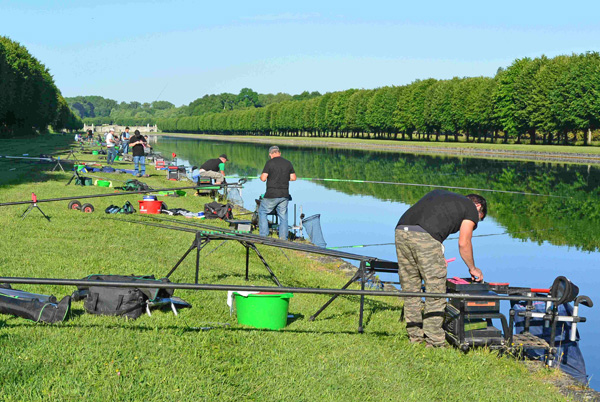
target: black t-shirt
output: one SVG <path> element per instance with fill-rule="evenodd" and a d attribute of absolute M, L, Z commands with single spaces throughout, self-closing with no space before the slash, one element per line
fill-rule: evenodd
<path fill-rule="evenodd" d="M 451 234 L 459 231 L 463 220 L 470 220 L 474 222 L 476 228 L 479 221 L 479 214 L 474 203 L 467 197 L 444 190 L 434 190 L 427 194 L 405 212 L 400 219 L 397 227 L 401 225 L 417 225 L 426 230 L 435 239 L 442 242 Z"/>
<path fill-rule="evenodd" d="M 276 157 L 271 159 L 266 163 L 262 173 L 268 173 L 267 182 L 267 189 L 264 198 L 289 198 L 289 188 L 290 174 L 295 173 L 292 163 L 281 157 Z"/>
<path fill-rule="evenodd" d="M 209 171 L 220 172 L 219 165 L 224 162 L 222 162 L 220 158 L 214 158 L 216 159 L 211 159 L 205 162 L 200 168 L 206 171 Z"/>
<path fill-rule="evenodd" d="M 142 144 L 138 144 L 132 147 L 132 155 L 135 156 L 144 156 L 145 154 L 144 147 Z M 136 143 L 134 142 L 143 141 L 144 143 L 148 143 L 147 142 L 144 136 L 140 135 L 136 135 L 134 134 L 129 140 L 129 144 Z"/>

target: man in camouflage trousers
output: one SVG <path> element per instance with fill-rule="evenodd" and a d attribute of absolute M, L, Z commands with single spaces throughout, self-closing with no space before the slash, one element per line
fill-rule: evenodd
<path fill-rule="evenodd" d="M 479 221 L 484 219 L 487 213 L 487 204 L 484 198 L 476 194 L 464 196 L 444 190 L 434 190 L 426 195 L 403 214 L 396 227 L 395 240 L 398 259 L 400 281 L 403 292 L 420 292 L 423 282 L 427 293 L 446 293 L 447 264 L 444 255 L 443 241 L 451 234 L 459 231 L 459 252 L 469 271 L 473 280 L 482 281 L 484 276 L 474 263 L 471 239 Z M 446 303 L 446 298 L 425 298 L 425 308 L 421 312 L 421 298 L 407 296 L 404 300 L 404 311 L 409 339 L 414 343 L 425 343 L 430 347 L 445 347 L 445 334 L 442 328 Z"/>

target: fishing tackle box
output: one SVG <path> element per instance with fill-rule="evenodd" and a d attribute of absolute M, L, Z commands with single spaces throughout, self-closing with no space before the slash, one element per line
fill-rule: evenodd
<path fill-rule="evenodd" d="M 507 320 L 504 315 L 500 313 L 500 300 L 475 300 L 451 298 L 445 310 L 444 331 L 449 342 L 465 350 L 475 346 L 487 346 L 491 348 L 503 347 L 506 343 L 506 336 L 509 332 Z M 481 283 L 459 278 L 452 278 L 447 280 L 447 293 L 457 293 L 479 295 L 496 295 L 489 283 Z M 499 319 L 502 324 L 503 332 L 492 325 L 492 319 Z"/>
<path fill-rule="evenodd" d="M 478 295 L 484 295 L 497 296 L 497 293 L 491 290 L 490 284 L 485 282 L 473 282 L 460 278 L 452 278 L 447 280 L 447 289 L 448 293 L 464 293 Z M 500 313 L 500 304 L 499 300 L 479 300 L 457 299 L 451 299 L 450 304 L 459 310 L 466 313 Z"/>

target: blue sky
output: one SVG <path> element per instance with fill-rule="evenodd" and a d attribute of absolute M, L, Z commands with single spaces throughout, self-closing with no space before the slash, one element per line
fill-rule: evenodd
<path fill-rule="evenodd" d="M 64 96 L 99 95 L 121 101 L 142 101 L 167 100 L 180 106 L 206 94 L 226 92 L 238 93 L 241 88 L 249 87 L 261 93 L 316 91 L 322 92 L 405 84 L 430 77 L 442 79 L 458 76 L 493 76 L 499 67 L 507 67 L 516 58 L 600 51 L 600 2 L 516 1 L 490 2 L 481 1 L 433 2 L 373 1 L 235 1 L 211 2 L 182 0 L 174 1 L 70 1 L 0 0 L 0 34 L 19 42 L 50 69 Z"/>

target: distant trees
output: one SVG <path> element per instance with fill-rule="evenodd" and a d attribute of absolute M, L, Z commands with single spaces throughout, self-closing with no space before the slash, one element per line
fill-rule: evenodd
<path fill-rule="evenodd" d="M 99 96 L 79 96 L 77 97 L 65 98 L 69 106 L 86 124 L 93 124 L 97 125 L 106 124 L 135 125 L 141 125 L 154 124 L 158 119 L 162 119 L 184 115 L 184 110 L 176 108 L 175 105 L 167 101 L 155 101 L 151 103 L 142 103 L 135 101 L 129 103 L 125 102 L 118 103 L 117 101 Z"/>
<path fill-rule="evenodd" d="M 45 132 L 50 125 L 55 129 L 76 129 L 82 127 L 82 122 L 73 115 L 55 84 L 52 77 L 47 68 L 29 53 L 26 48 L 6 37 L 0 36 L 0 137 L 26 135 L 35 132 Z"/>

